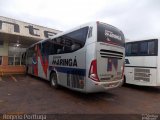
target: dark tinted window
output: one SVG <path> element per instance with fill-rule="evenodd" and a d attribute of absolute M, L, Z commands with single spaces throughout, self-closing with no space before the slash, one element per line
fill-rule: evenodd
<path fill-rule="evenodd" d="M 63 50 L 63 46 L 65 45 L 64 40 L 63 41 L 62 37 L 58 37 L 60 38 L 56 38 L 52 40 L 53 44 L 52 52 L 53 50 L 52 54 L 61 54 Z"/>
<path fill-rule="evenodd" d="M 136 55 L 137 53 L 138 55 L 138 43 L 135 43 L 131 45 L 131 53 Z"/>
<path fill-rule="evenodd" d="M 57 38 L 55 38 L 52 40 L 53 44 L 54 53 L 52 54 L 57 54 L 68 53 L 73 52 L 83 47 L 85 44 L 88 31 L 88 27 L 83 27 L 85 28 L 82 28 L 73 32 L 67 34 L 59 37 Z"/>
<path fill-rule="evenodd" d="M 126 55 L 130 55 L 131 53 L 131 44 L 126 44 L 125 48 L 126 50 Z"/>
<path fill-rule="evenodd" d="M 81 43 L 82 46 L 84 46 L 84 44 L 85 44 L 88 31 L 88 27 L 83 27 L 85 28 L 82 28 L 73 32 L 70 33 L 63 36 L 64 38 L 65 39 L 66 39 L 80 43 Z"/>
<path fill-rule="evenodd" d="M 152 39 L 154 40 L 149 40 L 134 42 L 126 43 L 126 56 L 157 56 L 158 52 L 158 40 L 156 39 Z"/>
<path fill-rule="evenodd" d="M 35 50 L 35 46 L 41 50 L 42 57 L 43 56 L 47 56 L 52 54 L 56 54 L 69 53 L 77 50 L 83 47 L 86 41 L 86 39 L 88 31 L 88 27 L 83 27 L 85 28 L 82 28 L 73 32 L 67 34 L 51 40 L 52 39 L 47 39 L 41 43 L 38 44 L 33 47 L 30 47 L 28 50 L 27 55 L 28 57 L 32 57 L 35 52 L 36 52 Z"/>
<path fill-rule="evenodd" d="M 153 41 L 149 42 L 148 43 L 148 50 L 149 54 L 154 55 L 156 53 L 155 46 L 155 42 Z"/>
<path fill-rule="evenodd" d="M 53 49 L 53 45 L 50 39 L 47 40 L 41 43 L 41 50 L 42 56 L 47 56 L 51 54 L 52 54 L 53 50 L 51 49 Z"/>
<path fill-rule="evenodd" d="M 145 55 L 146 54 L 148 53 L 148 42 L 143 42 L 141 43 L 140 44 L 140 53 Z"/>
<path fill-rule="evenodd" d="M 124 36 L 122 32 L 116 28 L 110 25 L 101 23 L 98 23 L 97 25 L 98 29 L 97 27 L 98 31 L 97 36 L 97 41 L 100 42 L 105 42 L 116 45 L 123 46 L 124 48 L 125 41 Z"/>

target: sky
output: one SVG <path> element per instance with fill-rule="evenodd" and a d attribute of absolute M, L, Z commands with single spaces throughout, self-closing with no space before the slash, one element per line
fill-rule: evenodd
<path fill-rule="evenodd" d="M 23 21 L 55 29 L 63 31 L 67 30 L 88 22 L 95 21 L 101 21 L 112 25 L 122 30 L 127 40 L 128 39 L 140 39 L 147 38 L 160 37 L 160 0 L 0 0 L 0 16 L 3 16 Z"/>

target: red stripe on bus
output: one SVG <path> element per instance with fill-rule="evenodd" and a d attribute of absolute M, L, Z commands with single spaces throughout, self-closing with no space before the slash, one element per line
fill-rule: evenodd
<path fill-rule="evenodd" d="M 46 57 L 44 57 L 44 62 L 39 48 L 38 46 L 38 55 L 39 55 L 42 67 L 45 74 L 45 77 L 47 77 L 47 73 L 48 65 L 48 61 Z"/>

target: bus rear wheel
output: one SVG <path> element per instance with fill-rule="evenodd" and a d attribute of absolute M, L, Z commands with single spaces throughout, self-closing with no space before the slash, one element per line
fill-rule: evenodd
<path fill-rule="evenodd" d="M 125 86 L 126 84 L 126 76 L 124 74 L 124 80 L 123 78 L 122 86 Z"/>
<path fill-rule="evenodd" d="M 50 83 L 51 87 L 58 88 L 57 77 L 56 73 L 51 73 L 50 78 Z"/>

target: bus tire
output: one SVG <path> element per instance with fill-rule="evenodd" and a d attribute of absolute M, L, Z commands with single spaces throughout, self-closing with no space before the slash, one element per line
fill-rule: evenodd
<path fill-rule="evenodd" d="M 55 72 L 52 72 L 50 76 L 50 83 L 51 87 L 53 87 L 57 89 L 58 87 L 57 76 Z"/>
<path fill-rule="evenodd" d="M 126 76 L 124 74 L 124 79 L 123 80 L 122 85 L 123 87 L 126 83 Z"/>

